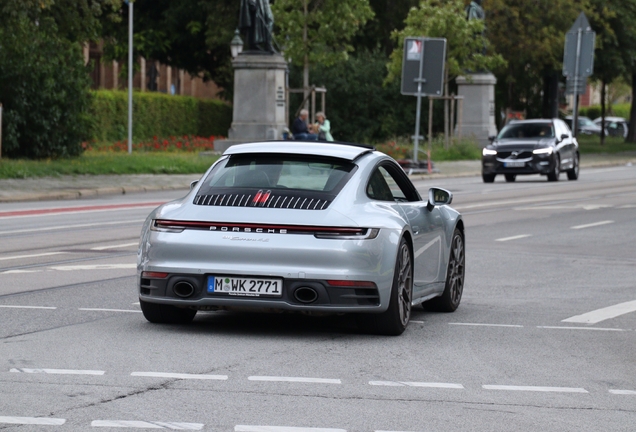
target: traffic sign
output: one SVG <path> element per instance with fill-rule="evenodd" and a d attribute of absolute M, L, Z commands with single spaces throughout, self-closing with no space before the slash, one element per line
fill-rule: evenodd
<path fill-rule="evenodd" d="M 563 75 L 567 77 L 577 77 L 582 78 L 587 77 L 593 74 L 595 39 L 595 33 L 591 28 L 588 20 L 582 11 L 571 29 L 567 32 L 564 50 L 563 71 Z"/>
<path fill-rule="evenodd" d="M 402 82 L 401 93 L 405 95 L 422 96 L 432 95 L 439 96 L 443 95 L 444 69 L 446 54 L 446 39 L 440 38 L 421 38 L 405 38 L 402 74 Z"/>

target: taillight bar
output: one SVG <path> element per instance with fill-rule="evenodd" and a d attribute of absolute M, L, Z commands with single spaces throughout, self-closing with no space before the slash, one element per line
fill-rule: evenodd
<path fill-rule="evenodd" d="M 375 238 L 379 230 L 375 229 L 354 227 L 335 227 L 313 226 L 287 225 L 262 224 L 242 223 L 232 223 L 197 221 L 185 221 L 157 219 L 152 223 L 152 229 L 157 231 L 180 232 L 186 229 L 205 230 L 217 232 L 240 233 L 291 234 L 307 234 L 314 235 L 319 238 L 338 238 L 342 239 L 355 238 Z"/>
<path fill-rule="evenodd" d="M 326 281 L 330 286 L 339 287 L 345 287 L 350 288 L 348 287 L 359 288 L 378 288 L 374 282 L 368 281 L 343 280 L 328 280 Z"/>

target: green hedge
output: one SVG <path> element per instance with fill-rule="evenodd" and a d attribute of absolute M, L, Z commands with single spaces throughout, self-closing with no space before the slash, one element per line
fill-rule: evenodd
<path fill-rule="evenodd" d="M 624 118 L 629 119 L 631 106 L 630 104 L 616 104 L 611 107 L 612 114 L 608 114 L 610 113 L 609 107 L 606 107 L 606 116 L 615 116 Z M 579 111 L 580 115 L 588 117 L 593 120 L 601 116 L 601 109 L 600 105 L 594 105 L 587 107 L 582 107 Z"/>
<path fill-rule="evenodd" d="M 232 120 L 232 107 L 219 100 L 202 99 L 186 96 L 175 96 L 151 92 L 134 92 L 133 99 L 133 141 L 148 139 L 156 136 L 160 137 L 189 135 L 202 136 L 226 136 Z M 92 124 L 92 139 L 99 141 L 116 141 L 126 139 L 128 124 L 128 93 L 123 91 L 99 90 L 92 92 L 92 106 L 91 110 Z"/>

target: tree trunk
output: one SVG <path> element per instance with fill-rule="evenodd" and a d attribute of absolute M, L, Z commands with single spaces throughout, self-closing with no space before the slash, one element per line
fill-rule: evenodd
<path fill-rule="evenodd" d="M 601 83 L 601 131 L 600 135 L 601 141 L 601 146 L 604 146 L 605 142 L 605 127 L 606 105 L 606 84 L 605 80 L 602 80 Z"/>
<path fill-rule="evenodd" d="M 632 74 L 632 100 L 630 114 L 628 130 L 628 134 L 625 141 L 627 142 L 636 143 L 636 70 Z"/>
<path fill-rule="evenodd" d="M 558 87 L 559 81 L 558 72 L 550 70 L 544 72 L 543 77 L 544 84 L 542 117 L 547 118 L 558 118 Z"/>

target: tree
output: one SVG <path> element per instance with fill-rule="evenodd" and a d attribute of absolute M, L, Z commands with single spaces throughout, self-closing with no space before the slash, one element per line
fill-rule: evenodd
<path fill-rule="evenodd" d="M 596 32 L 595 58 L 594 69 L 594 78 L 601 82 L 601 107 L 602 127 L 601 144 L 604 144 L 604 139 L 607 93 L 607 86 L 617 80 L 628 75 L 634 64 L 636 57 L 636 31 L 632 25 L 636 18 L 636 0 L 609 1 L 605 0 L 591 0 L 590 10 L 591 20 L 591 25 Z"/>
<path fill-rule="evenodd" d="M 303 87 L 306 91 L 309 87 L 309 67 L 313 64 L 319 64 L 329 66 L 348 58 L 348 54 L 355 49 L 349 42 L 355 33 L 374 15 L 367 0 L 295 0 L 276 0 L 272 7 L 278 42 L 286 58 L 294 64 L 303 67 Z"/>
<path fill-rule="evenodd" d="M 42 158 L 79 155 L 82 151 L 81 142 L 90 136 L 90 125 L 88 121 L 89 95 L 89 81 L 88 70 L 84 64 L 81 45 L 67 40 L 57 34 L 57 27 L 51 18 L 43 18 L 35 23 L 21 15 L 8 27 L 0 27 L 0 100 L 3 104 L 3 151 L 10 157 Z"/>
<path fill-rule="evenodd" d="M 417 6 L 420 0 L 368 0 L 374 14 L 373 18 L 368 21 L 352 40 L 352 44 L 358 50 L 364 48 L 368 51 L 379 54 L 383 53 L 387 58 L 395 48 L 395 41 L 391 36 L 394 30 L 402 30 L 404 27 L 404 22 L 411 8 Z"/>
<path fill-rule="evenodd" d="M 544 106 L 551 105 L 542 99 L 548 96 L 549 92 L 540 92 L 544 88 L 556 88 L 545 82 L 554 80 L 558 83 L 562 67 L 565 34 L 586 4 L 586 0 L 537 0 L 533 1 L 521 0 L 489 0 L 487 4 L 487 16 L 488 36 L 493 46 L 507 61 L 507 67 L 496 73 L 498 80 L 498 95 L 504 106 L 520 111 L 526 111 L 528 117 L 541 117 L 549 113 L 544 113 Z M 557 13 L 546 13 L 549 11 L 560 11 Z"/>
<path fill-rule="evenodd" d="M 496 70 L 505 64 L 503 57 L 490 51 L 488 41 L 484 35 L 484 21 L 475 19 L 467 20 L 464 4 L 463 0 L 422 0 L 419 6 L 410 10 L 405 22 L 405 29 L 393 32 L 393 36 L 397 42 L 397 48 L 392 52 L 388 66 L 388 73 L 387 82 L 397 79 L 401 76 L 404 39 L 410 36 L 415 37 L 420 36 L 442 38 L 447 39 L 444 94 L 448 97 L 449 91 L 449 82 L 458 76 L 471 71 Z M 448 135 L 449 128 L 447 100 L 445 103 L 445 136 Z"/>
<path fill-rule="evenodd" d="M 201 75 L 204 80 L 212 80 L 227 91 L 232 89 L 233 77 L 229 45 L 238 24 L 239 2 L 235 0 L 135 0 L 134 5 L 134 56 L 157 60 L 164 64 L 185 70 L 192 75 Z M 103 32 L 106 43 L 106 54 L 109 59 L 122 60 L 126 58 L 128 51 L 128 6 L 120 9 L 121 23 L 108 22 Z"/>

